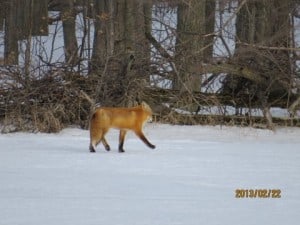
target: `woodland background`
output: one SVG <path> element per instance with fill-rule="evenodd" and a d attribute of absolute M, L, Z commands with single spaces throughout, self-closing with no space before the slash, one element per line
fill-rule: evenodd
<path fill-rule="evenodd" d="M 225 124 L 266 127 L 272 129 L 277 125 L 299 126 L 300 86 L 299 62 L 300 20 L 300 1 L 292 0 L 137 0 L 0 0 L 0 127 L 2 132 L 25 130 L 51 132 L 56 132 L 68 125 L 79 125 L 86 128 L 91 110 L 98 104 L 105 106 L 132 106 L 143 101 L 149 102 L 154 111 L 156 120 L 176 124 Z M 282 108 L 280 117 L 272 116 L 272 109 Z"/>

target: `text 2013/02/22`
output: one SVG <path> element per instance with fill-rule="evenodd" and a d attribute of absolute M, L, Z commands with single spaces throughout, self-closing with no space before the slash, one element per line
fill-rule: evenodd
<path fill-rule="evenodd" d="M 281 198 L 281 190 L 279 189 L 236 189 L 235 192 L 235 197 L 238 198 Z"/>

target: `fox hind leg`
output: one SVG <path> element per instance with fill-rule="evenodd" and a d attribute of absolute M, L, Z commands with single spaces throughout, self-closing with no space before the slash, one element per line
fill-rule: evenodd
<path fill-rule="evenodd" d="M 96 150 L 95 150 L 97 145 L 102 141 L 103 137 L 103 132 L 101 131 L 96 132 L 92 129 L 91 128 L 90 139 L 90 144 L 89 149 L 91 153 L 96 152 Z"/>
<path fill-rule="evenodd" d="M 102 143 L 107 151 L 110 151 L 110 147 L 106 139 L 105 140 L 105 135 L 108 131 L 110 129 L 104 128 L 106 129 L 102 129 L 102 135 L 101 139 Z"/>
<path fill-rule="evenodd" d="M 95 152 L 95 149 L 97 145 L 101 142 L 102 142 L 104 146 L 107 151 L 110 151 L 110 147 L 108 143 L 105 138 L 105 135 L 108 131 L 108 129 L 101 129 L 99 130 L 91 129 L 91 137 L 90 148 L 90 152 Z"/>
<path fill-rule="evenodd" d="M 111 150 L 109 145 L 106 140 L 104 136 L 103 135 L 102 142 L 106 150 L 109 151 Z"/>

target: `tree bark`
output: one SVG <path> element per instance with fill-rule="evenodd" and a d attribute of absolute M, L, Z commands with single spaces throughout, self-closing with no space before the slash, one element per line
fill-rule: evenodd
<path fill-rule="evenodd" d="M 48 0 L 31 0 L 33 1 L 32 14 L 33 15 L 32 18 L 33 18 L 32 23 L 32 35 L 35 36 L 48 36 Z"/>
<path fill-rule="evenodd" d="M 5 18 L 5 14 L 7 9 L 7 5 L 6 1 L 8 0 L 0 0 L 0 6 L 1 4 L 0 11 L 0 31 L 4 31 L 3 30 Z"/>
<path fill-rule="evenodd" d="M 199 64 L 203 61 L 203 54 L 204 40 L 203 36 L 205 33 L 205 12 L 206 0 L 189 0 L 187 1 L 183 1 L 179 4 L 178 8 L 177 17 L 177 28 L 176 51 L 176 55 L 175 57 L 177 70 L 179 73 L 174 77 L 173 84 L 173 88 L 176 89 L 186 91 L 187 88 L 191 91 L 199 91 L 201 84 L 201 77 L 197 74 L 193 73 L 190 69 L 192 65 Z"/>
<path fill-rule="evenodd" d="M 11 0 L 11 1 L 6 3 L 7 5 L 7 12 L 5 20 L 5 38 L 4 59 L 4 63 L 7 65 L 17 65 L 18 63 L 18 57 L 19 53 L 18 46 L 18 32 L 16 28 L 17 26 L 16 18 L 17 14 L 16 7 L 17 1 L 15 0 Z"/>
<path fill-rule="evenodd" d="M 91 61 L 90 72 L 95 73 L 101 74 L 104 69 L 107 59 L 113 55 L 114 47 L 114 24 L 113 19 L 114 7 L 115 1 L 107 0 L 96 0 L 95 5 L 95 26 L 94 37 L 93 52 Z"/>
<path fill-rule="evenodd" d="M 76 36 L 76 25 L 75 21 L 76 17 L 76 13 L 74 8 L 74 4 L 73 0 L 69 0 L 65 3 L 67 4 L 62 10 L 61 15 L 63 28 L 63 32 L 65 49 L 65 62 L 70 65 L 73 66 L 77 64 L 78 62 L 78 46 Z"/>
<path fill-rule="evenodd" d="M 206 0 L 205 11 L 205 28 L 204 51 L 204 59 L 206 62 L 210 62 L 213 56 L 214 39 L 215 23 L 216 3 L 216 1 L 214 0 Z"/>

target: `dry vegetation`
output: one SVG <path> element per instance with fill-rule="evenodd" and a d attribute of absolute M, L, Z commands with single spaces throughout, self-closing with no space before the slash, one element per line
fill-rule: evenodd
<path fill-rule="evenodd" d="M 300 107 L 299 86 L 298 49 L 295 40 L 295 18 L 298 18 L 298 1 L 239 1 L 235 0 L 203 1 L 192 0 L 186 1 L 140 1 L 136 0 L 112 1 L 66 1 L 64 5 L 57 1 L 41 0 L 39 11 L 25 11 L 34 7 L 33 0 L 27 0 L 23 7 L 16 0 L 8 1 L 0 0 L 3 7 L 0 11 L 0 23 L 5 21 L 4 35 L 0 43 L 5 50 L 3 59 L 0 64 L 0 128 L 1 132 L 28 131 L 57 132 L 68 125 L 77 125 L 87 129 L 90 113 L 97 104 L 108 106 L 130 106 L 146 100 L 154 110 L 156 121 L 178 124 L 216 124 L 264 127 L 272 129 L 277 125 L 300 126 L 298 111 Z M 49 35 L 48 25 L 55 25 L 51 49 L 47 56 L 38 51 L 31 40 L 42 35 Z M 56 62 L 52 60 L 60 27 L 63 28 L 64 50 L 63 56 Z M 274 118 L 269 111 L 271 107 L 284 108 L 290 113 L 290 117 Z M 12 19 L 22 11 L 21 16 L 28 18 L 35 18 L 34 23 L 26 20 L 24 26 Z M 221 47 L 226 52 L 222 55 L 215 55 L 214 48 Z M 79 41 L 75 40 L 78 29 L 83 33 Z M 48 10 L 61 12 L 49 17 Z M 263 111 L 263 116 L 254 115 L 253 111 Z M 229 46 L 230 41 L 235 41 L 235 49 Z M 46 50 L 42 42 L 39 42 L 39 49 Z M 77 24 L 76 16 L 80 16 L 81 25 Z M 23 55 L 24 63 L 19 62 L 19 55 Z M 14 6 L 25 10 L 12 10 Z M 234 109 L 237 113 L 227 113 Z M 23 47 L 23 53 L 20 49 L 21 42 Z M 2 10 L 6 7 L 6 13 Z"/>

